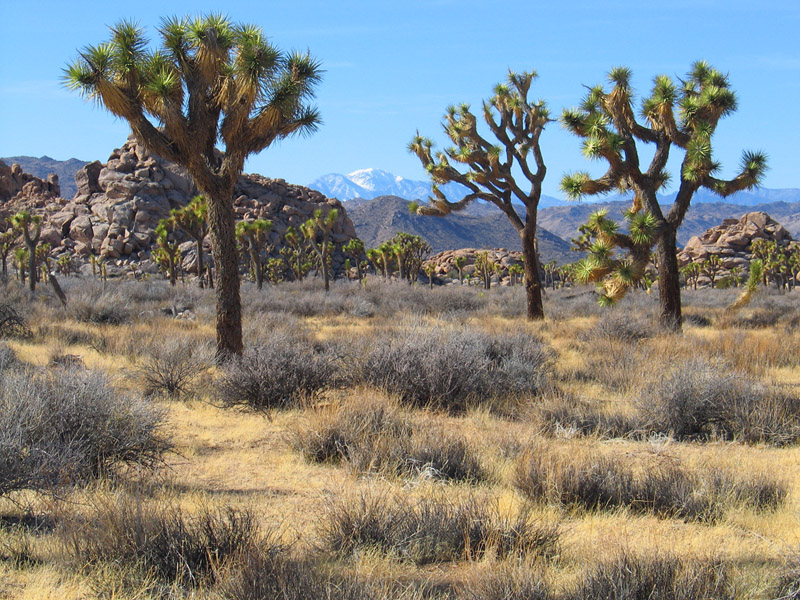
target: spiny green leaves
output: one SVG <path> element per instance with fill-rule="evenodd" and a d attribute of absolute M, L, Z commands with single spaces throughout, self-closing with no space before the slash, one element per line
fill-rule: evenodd
<path fill-rule="evenodd" d="M 217 52 L 223 52 L 229 50 L 234 44 L 236 37 L 236 33 L 230 22 L 225 16 L 220 13 L 212 13 L 204 17 L 198 17 L 192 20 L 187 23 L 187 36 L 189 41 L 193 46 L 198 48 L 202 47 Z"/>
<path fill-rule="evenodd" d="M 592 179 L 589 173 L 580 171 L 572 174 L 567 174 L 563 176 L 560 185 L 560 189 L 566 194 L 569 199 L 578 200 L 588 193 L 585 189 Z"/>
<path fill-rule="evenodd" d="M 625 217 L 628 222 L 629 234 L 634 244 L 643 246 L 652 244 L 655 240 L 657 228 L 657 220 L 651 213 L 643 211 L 635 212 L 630 211 L 625 213 Z"/>
<path fill-rule="evenodd" d="M 124 20 L 111 28 L 112 35 L 111 42 L 116 70 L 122 74 L 134 74 L 144 57 L 148 41 L 144 36 L 144 31 L 138 24 L 128 20 Z"/>
<path fill-rule="evenodd" d="M 630 81 L 632 77 L 632 70 L 627 67 L 615 67 L 609 72 L 608 77 L 609 82 L 621 88 L 630 88 Z"/>
<path fill-rule="evenodd" d="M 754 180 L 759 183 L 761 179 L 768 169 L 767 164 L 767 155 L 759 151 L 744 151 L 740 164 L 742 174 Z"/>

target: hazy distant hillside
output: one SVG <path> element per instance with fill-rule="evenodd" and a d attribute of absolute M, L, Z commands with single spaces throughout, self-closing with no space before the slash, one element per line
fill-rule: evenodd
<path fill-rule="evenodd" d="M 494 207 L 484 207 L 480 215 L 456 213 L 443 217 L 427 217 L 409 213 L 409 201 L 395 196 L 384 196 L 367 201 L 361 201 L 357 203 L 345 202 L 345 206 L 359 236 L 367 247 L 374 247 L 401 231 L 421 236 L 431 244 L 434 252 L 468 247 L 505 248 L 515 250 L 521 250 L 520 238 L 504 214 Z M 569 244 L 551 233 L 539 228 L 539 244 L 542 260 L 546 262 L 555 259 L 561 264 L 576 260 L 577 255 L 569 250 Z"/>
<path fill-rule="evenodd" d="M 44 179 L 48 174 L 53 173 L 57 174 L 59 178 L 59 183 L 61 190 L 61 196 L 68 199 L 73 198 L 76 192 L 76 187 L 74 179 L 74 174 L 88 162 L 73 158 L 63 161 L 56 160 L 47 156 L 43 156 L 38 158 L 29 156 L 13 156 L 15 157 L 0 158 L 5 163 L 10 166 L 14 163 L 18 163 L 22 167 L 23 171 Z"/>
<path fill-rule="evenodd" d="M 733 217 L 738 218 L 747 212 L 760 211 L 766 212 L 790 231 L 793 237 L 800 238 L 800 202 L 777 202 L 752 205 L 741 205 L 725 203 L 713 203 L 699 202 L 691 206 L 678 233 L 678 245 L 684 245 L 692 236 L 702 234 L 706 229 L 720 224 L 723 219 Z M 629 201 L 615 201 L 600 203 L 583 203 L 577 202 L 569 206 L 539 209 L 538 225 L 568 241 L 576 236 L 578 227 L 585 222 L 592 213 L 602 208 L 608 208 L 610 217 L 623 221 L 622 211 L 631 205 Z M 800 192 L 800 190 L 760 190 L 770 192 Z"/>

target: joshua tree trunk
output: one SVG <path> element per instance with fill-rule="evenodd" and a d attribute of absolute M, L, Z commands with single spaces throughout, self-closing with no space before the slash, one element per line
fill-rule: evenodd
<path fill-rule="evenodd" d="M 250 236 L 248 239 L 248 251 L 250 256 L 252 269 L 253 269 L 258 291 L 263 288 L 263 276 L 259 254 L 254 239 Z"/>
<path fill-rule="evenodd" d="M 203 253 L 203 242 L 202 238 L 200 239 L 196 239 L 197 249 L 197 258 L 196 271 L 198 276 L 200 288 L 204 288 L 204 281 L 205 273 Z"/>
<path fill-rule="evenodd" d="M 29 259 L 29 288 L 31 292 L 35 291 L 36 277 L 36 245 L 38 241 L 38 235 L 36 236 L 35 241 L 31 241 L 26 231 L 25 236 L 26 245 L 28 249 Z"/>
<path fill-rule="evenodd" d="M 230 355 L 241 355 L 243 350 L 241 319 L 240 285 L 236 244 L 234 209 L 232 203 L 233 189 L 232 185 L 224 189 L 202 190 L 209 199 L 208 206 L 208 215 L 213 245 L 213 255 L 216 271 L 216 305 L 217 358 L 223 358 Z"/>
<path fill-rule="evenodd" d="M 537 212 L 535 207 L 528 207 L 525 224 L 520 234 L 522 244 L 523 262 L 525 274 L 525 285 L 527 305 L 527 320 L 540 320 L 544 318 L 540 277 L 539 273 L 540 269 L 535 237 L 537 221 Z"/>
<path fill-rule="evenodd" d="M 677 257 L 676 228 L 668 224 L 659 237 L 657 246 L 659 298 L 660 302 L 660 323 L 663 328 L 670 331 L 680 331 L 682 319 L 680 289 L 680 281 Z"/>
<path fill-rule="evenodd" d="M 328 254 L 328 249 L 327 232 L 322 244 L 321 250 L 322 250 L 320 259 L 321 263 L 321 269 L 324 282 L 324 288 L 326 293 L 329 292 L 330 287 L 329 280 L 330 276 L 327 262 Z"/>

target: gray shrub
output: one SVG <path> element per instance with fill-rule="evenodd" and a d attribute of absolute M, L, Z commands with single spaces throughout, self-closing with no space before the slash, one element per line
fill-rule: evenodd
<path fill-rule="evenodd" d="M 422 406 L 461 412 L 471 406 L 484 403 L 491 405 L 498 399 L 515 395 L 539 395 L 546 382 L 550 367 L 550 353 L 546 345 L 537 337 L 523 334 L 495 336 L 481 332 L 462 329 L 411 327 L 392 337 L 370 340 L 360 365 L 361 380 L 397 395 L 403 403 L 414 406 Z"/>
<path fill-rule="evenodd" d="M 102 375 L 86 371 L 54 369 L 50 372 L 6 372 L 0 378 L 0 497 L 18 489 L 50 490 L 62 485 L 83 482 L 97 477 L 115 475 L 124 464 L 152 468 L 161 463 L 163 455 L 171 446 L 163 430 L 164 414 L 150 404 L 139 399 L 120 395 Z"/>

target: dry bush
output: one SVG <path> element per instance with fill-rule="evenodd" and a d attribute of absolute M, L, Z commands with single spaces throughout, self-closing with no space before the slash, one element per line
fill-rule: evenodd
<path fill-rule="evenodd" d="M 426 328 L 415 326 L 398 332 L 395 336 L 371 340 L 360 363 L 360 378 L 365 383 L 376 386 L 398 397 L 403 404 L 459 412 L 479 404 L 500 406 L 498 401 L 509 397 L 539 395 L 547 384 L 551 367 L 551 352 L 538 337 L 523 334 L 499 336 L 464 329 Z"/>
<path fill-rule="evenodd" d="M 19 489 L 48 490 L 60 485 L 76 483 L 99 477 L 112 475 L 125 465 L 150 468 L 160 465 L 171 445 L 163 430 L 165 414 L 145 401 L 119 394 L 101 374 L 85 371 L 52 369 L 48 372 L 7 373 L 0 380 L 0 496 Z"/>
<path fill-rule="evenodd" d="M 448 596 L 441 595 L 424 582 L 394 581 L 384 577 L 366 577 L 348 572 L 336 572 L 319 560 L 295 558 L 285 552 L 273 547 L 266 547 L 250 553 L 225 575 L 218 588 L 220 598 L 224 600 L 307 600 L 311 599 L 338 600 L 445 600 Z"/>
<path fill-rule="evenodd" d="M 343 498 L 331 503 L 319 526 L 318 532 L 323 550 L 342 556 L 347 556 L 358 550 L 373 550 L 421 565 L 439 562 L 479 558 L 489 553 L 498 557 L 509 556 L 553 556 L 558 551 L 558 527 L 536 521 L 525 511 L 513 519 L 500 516 L 497 508 L 487 501 L 473 497 L 458 501 L 448 500 L 442 497 L 413 500 L 404 495 L 363 494 Z"/>
<path fill-rule="evenodd" d="M 719 560 L 688 561 L 671 556 L 655 555 L 636 557 L 626 554 L 620 558 L 600 564 L 572 589 L 562 596 L 563 600 L 704 600 L 712 598 L 716 600 L 733 600 L 737 597 L 735 588 L 731 585 L 727 567 Z"/>
<path fill-rule="evenodd" d="M 20 364 L 14 352 L 4 341 L 0 341 L 0 372 L 17 367 Z"/>
<path fill-rule="evenodd" d="M 342 357 L 338 348 L 330 344 L 312 344 L 309 340 L 279 331 L 270 336 L 257 346 L 246 349 L 242 357 L 233 358 L 223 365 L 214 386 L 214 396 L 224 407 L 242 406 L 261 411 L 267 411 L 296 405 L 299 401 L 311 398 L 323 391 L 335 386 L 337 382 L 344 379 L 344 371 L 341 366 Z"/>
<path fill-rule="evenodd" d="M 67 310 L 74 319 L 80 322 L 111 325 L 119 325 L 131 321 L 134 316 L 131 306 L 130 300 L 116 289 L 107 291 L 90 286 L 84 289 L 77 290 L 70 296 Z"/>
<path fill-rule="evenodd" d="M 608 339 L 631 343 L 654 337 L 657 332 L 656 322 L 652 316 L 620 307 L 616 307 L 603 313 L 595 325 L 580 334 L 579 339 L 590 342 L 600 339 Z"/>
<path fill-rule="evenodd" d="M 472 573 L 460 582 L 456 597 L 460 600 L 556 600 L 557 596 L 545 582 L 541 567 L 515 563 L 498 563 Z"/>
<path fill-rule="evenodd" d="M 275 538 L 261 532 L 254 517 L 250 512 L 231 508 L 204 510 L 196 515 L 190 515 L 179 507 L 168 502 L 145 503 L 140 495 L 100 498 L 88 515 L 63 519 L 58 534 L 63 550 L 69 562 L 81 568 L 93 570 L 101 565 L 110 563 L 122 570 L 134 566 L 142 573 L 152 575 L 161 581 L 172 582 L 189 587 L 212 583 L 220 570 L 260 546 L 275 545 Z"/>
<path fill-rule="evenodd" d="M 651 513 L 664 518 L 677 518 L 689 521 L 715 522 L 731 506 L 744 506 L 757 510 L 774 510 L 784 502 L 788 494 L 787 484 L 763 476 L 740 478 L 716 469 L 703 473 L 690 472 L 675 464 L 665 463 L 639 468 L 620 457 L 604 456 L 568 457 L 539 445 L 530 450 L 517 462 L 514 484 L 526 497 L 534 501 L 555 503 L 570 508 L 580 508 L 588 510 L 612 510 L 624 507 L 634 512 Z"/>
<path fill-rule="evenodd" d="M 409 415 L 387 402 L 349 403 L 335 411 L 324 411 L 316 413 L 307 425 L 296 428 L 292 435 L 293 446 L 312 462 L 344 463 L 356 473 L 380 473 L 392 476 L 423 476 L 438 479 L 465 481 L 479 481 L 487 477 L 478 459 L 464 438 L 445 433 L 437 428 L 414 426 Z"/>
<path fill-rule="evenodd" d="M 571 437 L 577 435 L 587 436 L 592 435 L 604 438 L 637 438 L 641 435 L 640 422 L 637 416 L 631 416 L 620 414 L 611 414 L 601 411 L 596 404 L 585 399 L 581 399 L 568 395 L 559 394 L 545 399 L 545 401 L 531 408 L 530 413 L 532 418 L 544 434 L 555 436 Z"/>
<path fill-rule="evenodd" d="M 800 437 L 800 399 L 795 395 L 767 386 L 739 373 L 724 370 L 719 364 L 692 359 L 679 365 L 649 388 L 638 405 L 643 421 L 643 427 L 648 430 L 671 435 L 678 439 L 710 439 L 739 440 L 749 443 L 765 442 L 774 445 L 794 444 Z"/>
<path fill-rule="evenodd" d="M 0 303 L 0 339 L 10 338 L 27 339 L 32 338 L 32 333 L 26 321 L 17 309 L 12 304 L 6 303 Z"/>
<path fill-rule="evenodd" d="M 153 342 L 137 360 L 135 370 L 136 375 L 141 382 L 145 396 L 166 396 L 170 398 L 178 398 L 194 393 L 196 380 L 212 365 L 213 355 L 210 345 L 187 338 L 175 338 L 171 337 L 165 340 Z"/>

